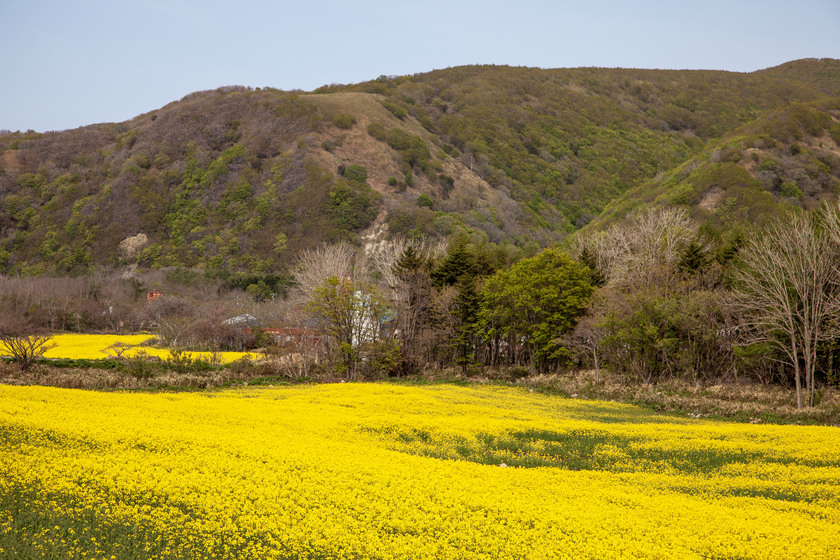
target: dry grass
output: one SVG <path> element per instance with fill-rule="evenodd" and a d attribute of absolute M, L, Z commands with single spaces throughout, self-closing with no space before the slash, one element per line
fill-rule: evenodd
<path fill-rule="evenodd" d="M 316 106 L 327 122 L 339 114 L 351 114 L 358 120 L 350 130 L 342 129 L 327 123 L 323 132 L 313 135 L 318 146 L 324 140 L 330 140 L 337 144 L 331 153 L 323 150 L 313 150 L 310 154 L 320 165 L 328 169 L 336 169 L 339 163 L 355 163 L 368 168 L 368 185 L 386 196 L 386 203 L 397 208 L 414 207 L 418 193 L 425 193 L 441 198 L 441 187 L 422 174 L 416 174 L 414 187 L 398 193 L 388 184 L 388 179 L 393 176 L 399 178 L 403 175 L 391 149 L 385 143 L 374 139 L 367 133 L 367 126 L 373 122 L 382 123 L 386 129 L 399 128 L 421 137 L 429 147 L 435 160 L 440 156 L 436 143 L 436 137 L 425 130 L 419 122 L 411 116 L 399 120 L 382 105 L 383 96 L 369 93 L 347 92 L 341 93 L 303 95 L 302 98 Z M 481 177 L 458 160 L 444 155 L 441 159 L 442 171 L 454 179 L 455 188 L 450 195 L 453 204 L 466 208 L 487 207 L 502 209 L 511 201 L 497 190 L 489 187 Z"/>
<path fill-rule="evenodd" d="M 523 368 L 485 368 L 473 368 L 465 376 L 461 369 L 429 370 L 409 380 L 422 383 L 497 384 L 518 386 L 536 392 L 577 399 L 617 402 L 639 405 L 656 411 L 694 418 L 708 418 L 741 422 L 783 424 L 814 424 L 840 426 L 840 392 L 836 388 L 826 387 L 819 391 L 818 405 L 811 409 L 797 410 L 794 389 L 751 383 L 731 383 L 708 386 L 697 386 L 681 381 L 671 381 L 649 386 L 630 385 L 603 369 L 597 382 L 594 370 L 560 374 L 516 376 L 527 371 Z"/>
<path fill-rule="evenodd" d="M 594 371 L 586 371 L 570 375 L 542 375 L 520 379 L 517 384 L 533 390 L 579 398 L 624 402 L 642 405 L 658 411 L 676 413 L 696 418 L 707 417 L 757 423 L 788 423 L 840 425 L 840 396 L 836 389 L 829 387 L 821 391 L 818 405 L 810 409 L 796 410 L 794 390 L 776 386 L 771 386 L 749 383 L 731 383 L 708 386 L 696 386 L 680 381 L 671 381 L 648 386 L 627 385 L 603 372 L 600 380 L 596 382 Z"/>
<path fill-rule="evenodd" d="M 307 94 L 300 97 L 316 106 L 321 114 L 328 120 L 339 114 L 351 114 L 359 120 L 357 126 L 361 125 L 365 126 L 372 121 L 379 121 L 395 126 L 399 121 L 380 103 L 387 98 L 377 94 L 354 92 L 346 92 L 342 93 L 320 94 Z"/>
<path fill-rule="evenodd" d="M 302 97 L 316 106 L 327 122 L 340 113 L 352 115 L 358 120 L 353 127 L 346 130 L 327 124 L 324 131 L 317 135 L 318 141 L 329 140 L 337 144 L 332 153 L 317 149 L 310 155 L 317 159 L 320 165 L 331 170 L 336 169 L 339 163 L 348 162 L 364 166 L 368 171 L 368 183 L 374 189 L 384 194 L 395 197 L 394 188 L 387 185 L 390 176 L 402 177 L 398 162 L 394 160 L 393 152 L 386 144 L 375 139 L 368 134 L 367 127 L 372 122 L 380 122 L 387 128 L 401 128 L 413 134 L 418 134 L 432 147 L 432 137 L 410 116 L 401 121 L 389 112 L 381 103 L 385 98 L 381 95 L 361 93 L 307 94 Z M 415 187 L 423 192 L 431 190 L 430 184 L 419 184 Z M 418 183 L 425 182 L 425 178 L 417 177 Z M 417 193 L 412 195 L 416 199 Z"/>
<path fill-rule="evenodd" d="M 213 388 L 239 382 L 245 382 L 260 375 L 259 370 L 252 367 L 227 367 L 200 373 L 179 373 L 172 371 L 157 373 L 147 378 L 139 379 L 125 372 L 94 368 L 57 368 L 39 364 L 26 371 L 21 371 L 15 364 L 4 363 L 0 365 L 0 384 L 25 385 L 35 385 L 92 390 L 148 390 L 164 388 L 195 389 Z"/>

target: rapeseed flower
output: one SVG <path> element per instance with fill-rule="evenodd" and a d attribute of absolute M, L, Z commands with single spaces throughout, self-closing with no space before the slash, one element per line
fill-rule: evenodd
<path fill-rule="evenodd" d="M 116 343 L 131 346 L 122 355 L 126 357 L 135 356 L 140 352 L 144 352 L 149 356 L 157 357 L 163 360 L 169 360 L 172 356 L 168 349 L 143 345 L 157 338 L 149 334 L 123 335 L 71 334 L 56 334 L 50 339 L 51 348 L 45 352 L 44 357 L 49 358 L 78 359 L 101 359 L 117 355 L 113 347 Z M 221 363 L 229 363 L 243 358 L 256 359 L 262 356 L 253 353 L 241 352 L 186 352 L 186 355 L 195 360 L 203 360 L 208 361 L 216 359 Z"/>
<path fill-rule="evenodd" d="M 152 394 L 100 393 L 39 387 L 0 387 L 0 556 L 40 558 L 219 558 L 243 559 L 298 558 L 707 558 L 711 557 L 824 559 L 834 557 L 840 532 L 840 456 L 836 428 L 732 424 L 667 417 L 619 403 L 586 403 L 498 387 L 407 387 L 369 383 L 275 388 L 243 388 L 202 393 Z"/>

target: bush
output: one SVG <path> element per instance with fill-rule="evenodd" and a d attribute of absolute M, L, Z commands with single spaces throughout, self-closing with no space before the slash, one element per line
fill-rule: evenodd
<path fill-rule="evenodd" d="M 384 139 L 389 146 L 394 149 L 399 151 L 402 150 L 406 150 L 410 147 L 412 135 L 398 128 L 395 128 L 390 130 L 385 134 Z"/>
<path fill-rule="evenodd" d="M 35 360 L 41 358 L 47 350 L 53 346 L 50 342 L 52 337 L 39 331 L 37 327 L 27 319 L 9 318 L 0 325 L 0 350 L 14 358 L 21 370 L 25 371 L 31 367 Z"/>
<path fill-rule="evenodd" d="M 252 377 L 257 370 L 253 362 L 248 357 L 244 357 L 231 363 L 228 367 L 233 374 L 238 377 Z"/>
<path fill-rule="evenodd" d="M 428 195 L 424 193 L 418 196 L 417 202 L 418 206 L 422 207 L 433 208 L 434 202 L 432 198 Z"/>
<path fill-rule="evenodd" d="M 393 377 L 400 374 L 403 361 L 401 348 L 396 340 L 388 338 L 373 342 L 369 342 L 361 345 L 358 352 L 360 358 L 357 373 L 361 379 L 376 379 L 386 376 Z"/>
<path fill-rule="evenodd" d="M 390 100 L 385 100 L 387 101 L 383 101 L 383 106 L 393 114 L 397 119 L 403 120 L 407 115 L 406 110 Z"/>
<path fill-rule="evenodd" d="M 444 144 L 442 149 L 444 153 L 454 158 L 460 157 L 460 153 L 457 148 L 456 148 L 450 144 Z"/>
<path fill-rule="evenodd" d="M 356 122 L 355 116 L 347 114 L 339 114 L 334 116 L 332 120 L 333 124 L 339 128 L 344 129 L 351 129 Z"/>
<path fill-rule="evenodd" d="M 116 371 L 124 371 L 124 361 L 117 359 L 110 358 L 100 359 L 74 359 L 62 358 L 49 360 L 50 367 L 65 369 L 98 369 Z"/>
<path fill-rule="evenodd" d="M 367 169 L 363 165 L 352 164 L 346 168 L 343 174 L 348 180 L 353 181 L 359 183 L 365 183 L 367 179 L 368 175 Z"/>
<path fill-rule="evenodd" d="M 380 141 L 384 141 L 386 136 L 386 132 L 384 127 L 381 123 L 373 122 L 368 125 L 367 130 L 369 135 Z"/>
<path fill-rule="evenodd" d="M 360 184 L 342 180 L 335 183 L 329 191 L 329 210 L 334 220 L 335 225 L 340 229 L 350 231 L 364 228 L 368 226 L 378 214 L 378 207 L 381 196 L 364 183 Z"/>
<path fill-rule="evenodd" d="M 124 359 L 124 368 L 126 373 L 139 380 L 149 379 L 154 376 L 156 368 L 151 358 L 146 352 L 141 350 L 135 354 Z"/>
<path fill-rule="evenodd" d="M 167 360 L 167 364 L 178 373 L 185 373 L 190 370 L 194 360 L 188 352 L 179 348 L 170 349 L 170 358 Z"/>
<path fill-rule="evenodd" d="M 803 193 L 799 187 L 795 183 L 789 182 L 783 182 L 780 188 L 780 194 L 782 197 L 797 198 L 801 198 L 803 195 Z"/>
<path fill-rule="evenodd" d="M 508 371 L 508 375 L 511 380 L 517 380 L 529 377 L 530 373 L 529 369 L 525 367 L 519 366 L 515 366 Z"/>

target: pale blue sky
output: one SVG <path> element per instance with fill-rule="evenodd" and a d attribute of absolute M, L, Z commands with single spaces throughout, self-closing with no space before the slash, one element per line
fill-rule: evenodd
<path fill-rule="evenodd" d="M 370 0 L 226 1 L 164 0 L 0 0 L 0 129 L 45 131 L 71 128 L 101 122 L 119 122 L 160 107 L 191 92 L 229 85 L 311 90 L 328 83 L 357 83 L 385 74 L 411 74 L 465 64 L 502 64 L 548 68 L 590 66 L 613 67 L 714 69 L 748 72 L 800 58 L 840 58 L 840 0 L 678 0 L 658 1 L 428 0 L 411 2 Z"/>

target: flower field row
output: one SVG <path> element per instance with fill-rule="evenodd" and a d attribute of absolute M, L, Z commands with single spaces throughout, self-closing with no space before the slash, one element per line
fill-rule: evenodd
<path fill-rule="evenodd" d="M 156 337 L 147 334 L 127 335 L 69 334 L 57 334 L 52 337 L 50 343 L 55 345 L 45 353 L 45 358 L 88 359 L 101 359 L 116 355 L 116 351 L 112 347 L 116 344 L 122 344 L 133 347 L 124 351 L 124 356 L 133 356 L 142 351 L 151 356 L 166 360 L 171 356 L 169 350 L 147 346 L 138 346 Z M 254 358 L 259 357 L 253 353 L 235 352 L 219 352 L 214 354 L 207 352 L 186 352 L 191 358 L 206 360 L 217 359 L 222 363 L 229 363 L 245 357 Z"/>
<path fill-rule="evenodd" d="M 837 557 L 836 543 L 840 541 L 840 451 L 837 428 L 732 424 L 665 417 L 624 404 L 567 400 L 508 388 L 342 384 L 167 394 L 99 393 L 39 387 L 0 387 L 0 558 L 236 558 L 772 558 L 821 559 Z"/>

